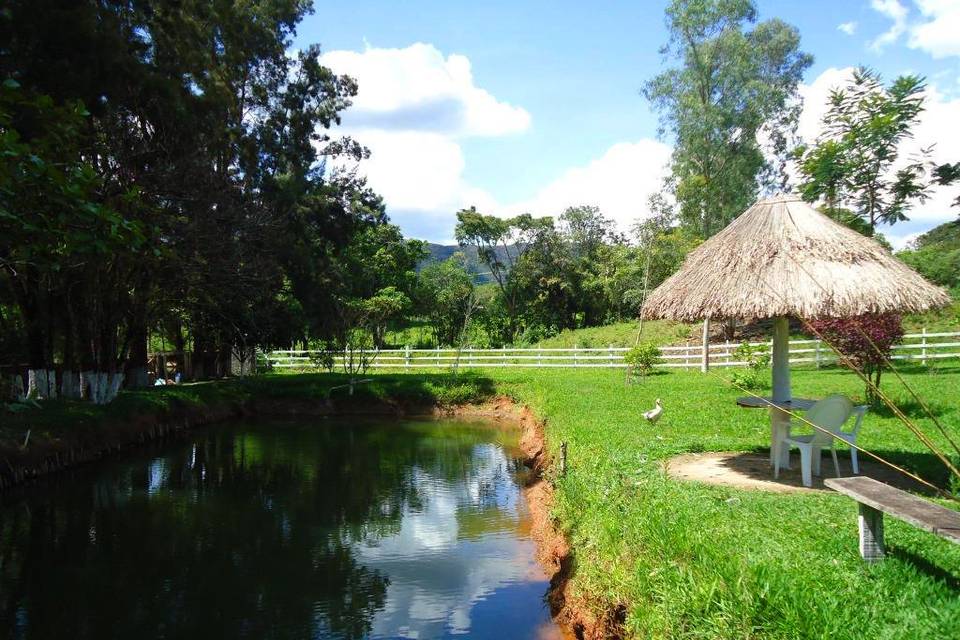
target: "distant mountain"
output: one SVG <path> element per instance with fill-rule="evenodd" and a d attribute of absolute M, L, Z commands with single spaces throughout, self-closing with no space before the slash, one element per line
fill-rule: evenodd
<path fill-rule="evenodd" d="M 427 243 L 427 248 L 430 254 L 418 265 L 418 269 L 435 262 L 441 262 L 450 258 L 458 252 L 464 253 L 467 271 L 475 275 L 475 281 L 480 284 L 494 281 L 488 267 L 479 259 L 477 249 L 472 246 L 461 247 L 457 245 L 444 245 L 432 243 Z M 498 257 L 501 261 L 506 262 L 505 251 L 498 247 L 497 252 Z"/>

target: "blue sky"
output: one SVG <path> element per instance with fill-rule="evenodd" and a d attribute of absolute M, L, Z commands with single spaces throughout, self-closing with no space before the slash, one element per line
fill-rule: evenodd
<path fill-rule="evenodd" d="M 596 203 L 623 226 L 646 215 L 645 196 L 658 185 L 671 141 L 657 139 L 657 118 L 639 92 L 643 82 L 665 67 L 658 50 L 667 38 L 662 16 L 665 2 L 406 2 L 318 0 L 315 13 L 300 26 L 296 46 L 319 42 L 331 67 L 359 78 L 361 95 L 345 119 L 343 129 L 369 146 L 374 156 L 358 168 L 385 197 L 391 217 L 410 235 L 440 241 L 451 239 L 455 210 L 468 204 L 501 216 L 526 210 L 542 215 L 559 213 L 566 205 Z M 933 88 L 929 121 L 919 131 L 937 139 L 937 154 L 960 161 L 960 136 L 940 134 L 945 127 L 954 128 L 949 115 L 960 116 L 960 49 L 952 35 L 960 31 L 960 0 L 860 0 L 844 2 L 808 1 L 758 2 L 760 18 L 778 17 L 800 28 L 803 48 L 816 59 L 805 78 L 808 113 L 800 130 L 815 136 L 819 106 L 831 85 L 843 80 L 847 68 L 865 63 L 890 78 L 905 71 L 926 74 Z M 896 242 L 957 214 L 945 209 L 950 194 L 944 192 L 916 211 L 915 220 L 886 231 Z"/>

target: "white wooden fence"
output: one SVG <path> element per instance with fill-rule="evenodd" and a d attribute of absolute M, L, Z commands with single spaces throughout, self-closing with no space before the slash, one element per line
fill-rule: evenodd
<path fill-rule="evenodd" d="M 545 367 L 608 368 L 625 367 L 624 354 L 630 349 L 611 346 L 604 348 L 518 348 L 484 349 L 465 348 L 459 351 L 452 349 L 393 349 L 365 353 L 371 367 L 405 370 L 416 368 L 448 368 L 456 365 L 465 368 L 510 367 Z M 893 347 L 893 360 L 906 360 L 927 364 L 941 359 L 960 358 L 960 332 L 928 333 L 905 334 L 903 343 Z M 317 351 L 279 350 L 264 354 L 273 367 L 279 369 L 316 370 L 321 356 L 332 356 L 337 369 L 342 364 L 343 354 Z M 838 356 L 821 340 L 791 340 L 790 345 L 790 363 L 819 365 L 837 362 Z M 701 344 L 659 347 L 662 353 L 660 367 L 677 368 L 701 368 L 706 355 Z M 709 344 L 708 365 L 717 367 L 744 366 L 745 362 L 736 360 L 734 352 L 741 343 Z M 752 346 L 765 345 L 770 348 L 771 342 L 751 342 Z"/>

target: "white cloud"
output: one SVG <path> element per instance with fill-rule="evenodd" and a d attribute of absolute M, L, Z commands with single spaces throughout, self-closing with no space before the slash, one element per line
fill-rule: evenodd
<path fill-rule="evenodd" d="M 333 51 L 324 55 L 322 61 L 337 73 L 345 73 L 357 79 L 360 88 L 352 106 L 344 115 L 341 133 L 351 135 L 371 150 L 371 157 L 358 165 L 357 170 L 367 177 L 369 185 L 384 197 L 391 218 L 410 236 L 451 243 L 457 210 L 473 205 L 485 212 L 505 216 L 523 212 L 557 216 L 569 205 L 594 204 L 626 230 L 634 220 L 648 216 L 647 197 L 660 188 L 671 149 L 666 145 L 650 139 L 612 145 L 603 155 L 582 166 L 569 169 L 526 201 L 500 204 L 490 193 L 464 180 L 465 160 L 460 140 L 474 136 L 501 136 L 520 133 L 530 127 L 530 115 L 522 108 L 505 103 L 474 84 L 468 58 L 454 54 L 446 56 L 432 45 L 419 43 L 400 49 L 366 48 L 363 52 Z"/>
<path fill-rule="evenodd" d="M 397 131 L 428 131 L 457 136 L 497 136 L 525 131 L 530 125 L 530 115 L 523 109 L 498 100 L 487 91 L 475 85 L 469 59 L 463 55 L 453 54 L 446 56 L 432 45 L 417 43 L 402 49 L 368 48 L 362 52 L 339 50 L 323 55 L 322 62 L 339 73 L 344 73 L 358 79 L 359 91 L 344 119 L 344 125 L 351 128 L 368 128 Z"/>
<path fill-rule="evenodd" d="M 878 52 L 886 46 L 895 42 L 906 31 L 907 23 L 907 8 L 897 0 L 871 0 L 871 8 L 889 18 L 893 22 L 889 29 L 875 39 L 870 44 L 870 48 Z"/>
<path fill-rule="evenodd" d="M 878 53 L 885 47 L 899 40 L 902 35 L 908 34 L 907 44 L 910 48 L 922 50 L 937 59 L 960 55 L 960 39 L 956 36 L 960 28 L 960 3 L 956 0 L 914 0 L 922 17 L 909 19 L 907 7 L 898 0 L 871 0 L 871 7 L 892 21 L 890 28 L 872 41 L 869 47 Z M 853 34 L 844 28 L 851 24 L 855 29 L 856 23 L 846 23 L 837 27 L 846 33 Z"/>
<path fill-rule="evenodd" d="M 621 230 L 626 230 L 633 222 L 650 216 L 647 200 L 650 194 L 660 189 L 671 151 L 668 145 L 652 139 L 643 139 L 633 143 L 619 143 L 612 146 L 600 157 L 581 167 L 572 168 L 542 189 L 532 199 L 506 206 L 502 211 L 507 214 L 529 212 L 538 215 L 557 215 L 570 205 L 597 205 L 603 214 L 617 222 Z"/>
<path fill-rule="evenodd" d="M 488 193 L 467 183 L 464 177 L 465 161 L 460 142 L 467 137 L 496 137 L 521 133 L 530 127 L 531 117 L 525 109 L 499 100 L 486 90 L 475 85 L 469 58 L 456 54 L 445 55 L 431 44 L 417 43 L 404 48 L 367 48 L 362 52 L 339 50 L 324 54 L 321 61 L 337 73 L 350 75 L 358 81 L 359 89 L 351 107 L 345 112 L 339 133 L 352 136 L 371 150 L 371 157 L 357 165 L 358 172 L 367 177 L 369 185 L 385 199 L 390 217 L 409 235 L 448 242 L 452 236 L 454 211 L 474 204 L 490 211 L 497 205 Z"/>
<path fill-rule="evenodd" d="M 851 21 L 849 22 L 842 23 L 837 26 L 838 30 L 848 35 L 852 36 L 856 31 L 858 24 L 856 21 Z"/>
<path fill-rule="evenodd" d="M 955 126 L 960 109 L 960 98 L 952 99 L 940 92 L 935 84 L 930 84 L 925 93 L 925 109 L 914 129 L 914 138 L 903 142 L 899 150 L 900 157 L 906 159 L 916 156 L 923 149 L 932 146 L 931 161 L 938 163 L 955 162 L 960 155 L 960 127 Z M 820 132 L 821 119 L 827 110 L 827 100 L 831 89 L 844 85 L 854 70 L 850 67 L 840 69 L 830 68 L 824 71 L 809 85 L 801 85 L 800 92 L 804 100 L 804 107 L 798 125 L 798 134 L 806 143 L 814 143 Z M 930 199 L 913 207 L 908 213 L 910 221 L 884 231 L 895 247 L 899 247 L 917 232 L 957 218 L 958 210 L 950 206 L 956 195 L 956 187 L 937 187 L 932 190 Z"/>
<path fill-rule="evenodd" d="M 935 58 L 942 58 L 950 56 L 960 56 L 960 3 L 956 0 L 916 0 L 921 13 L 927 20 L 910 27 L 909 47 L 926 51 Z"/>

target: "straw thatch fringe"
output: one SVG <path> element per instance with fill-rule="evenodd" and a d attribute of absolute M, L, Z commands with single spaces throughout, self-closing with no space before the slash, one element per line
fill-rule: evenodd
<path fill-rule="evenodd" d="M 642 317 L 694 321 L 707 317 L 749 319 L 791 315 L 807 318 L 854 316 L 874 312 L 920 312 L 949 304 L 950 298 L 944 290 L 931 284 L 893 256 L 873 240 L 835 222 L 798 198 L 790 196 L 780 196 L 757 202 L 724 229 L 688 255 L 681 269 L 652 292 L 643 306 Z"/>

